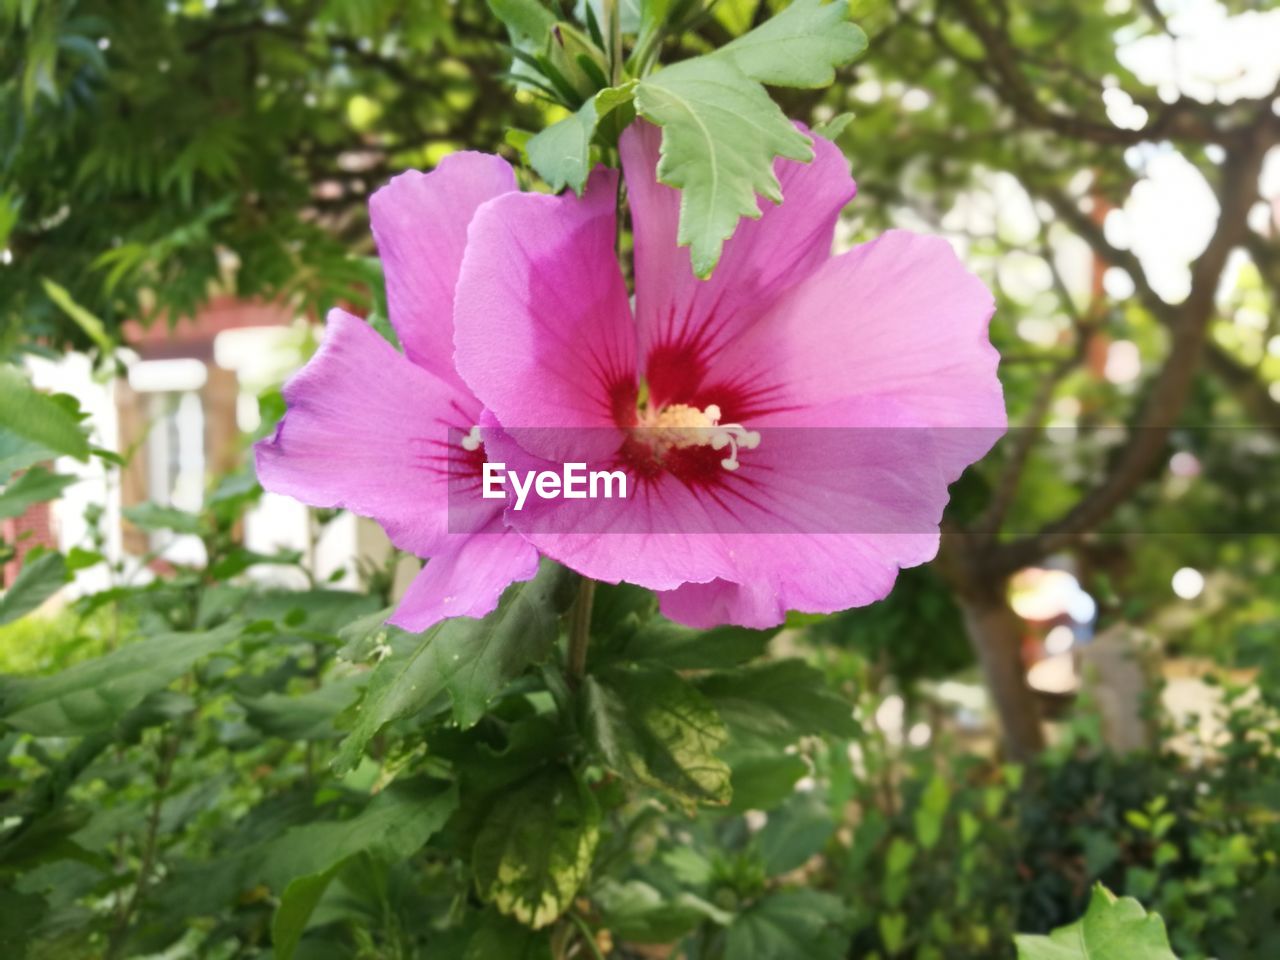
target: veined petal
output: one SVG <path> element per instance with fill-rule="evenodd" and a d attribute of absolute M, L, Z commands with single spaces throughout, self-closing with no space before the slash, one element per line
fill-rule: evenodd
<path fill-rule="evenodd" d="M 751 426 L 841 426 L 845 403 L 880 398 L 927 432 L 949 482 L 987 452 L 1008 426 L 1002 388 L 996 373 L 999 357 L 988 337 L 988 324 L 994 309 L 993 297 L 980 280 L 967 271 L 944 239 L 895 230 L 830 260 L 774 304 L 767 317 L 726 351 L 725 364 L 764 389 L 772 389 L 777 408 L 760 416 Z"/>
<path fill-rule="evenodd" d="M 450 464 L 450 437 L 465 433 L 479 420 L 479 404 L 466 391 L 417 366 L 395 350 L 367 323 L 339 309 L 329 313 L 324 339 L 317 353 L 284 387 L 287 411 L 272 437 L 256 444 L 257 473 L 263 487 L 315 506 L 344 509 L 379 520 L 397 546 L 422 556 L 432 553 L 448 534 L 448 484 Z"/>
<path fill-rule="evenodd" d="M 511 530 L 503 530 L 500 517 L 496 517 L 488 531 L 467 535 L 452 535 L 447 545 L 430 559 L 411 584 L 389 622 L 404 629 L 415 632 L 421 631 L 445 619 L 458 616 L 482 617 L 494 610 L 503 592 L 511 583 L 531 579 L 538 570 L 538 554 L 535 548 Z"/>
<path fill-rule="evenodd" d="M 372 196 L 369 205 L 372 227 L 384 269 L 390 320 L 409 359 L 450 383 L 461 384 L 453 363 L 453 311 L 454 293 L 466 243 L 468 225 L 480 204 L 517 189 L 514 173 L 503 158 L 471 151 L 447 155 L 432 172 L 409 171 L 397 176 Z"/>
<path fill-rule="evenodd" d="M 636 310 L 641 359 L 654 403 L 689 402 L 705 394 L 710 381 L 727 372 L 714 369 L 719 352 L 757 321 L 777 296 L 812 273 L 830 255 L 837 215 L 855 194 L 855 185 L 840 150 L 822 137 L 814 137 L 815 160 L 808 164 L 779 159 L 775 165 L 784 200 L 779 206 L 762 199 L 760 220 L 742 220 L 709 281 L 697 280 L 692 271 L 688 249 L 677 247 L 680 194 L 655 180 L 661 134 L 659 127 L 641 121 L 628 128 L 619 142 L 635 230 Z"/>
<path fill-rule="evenodd" d="M 509 193 L 482 206 L 472 222 L 456 300 L 456 359 L 461 376 L 505 429 L 539 428 L 529 440 L 532 452 L 554 457 L 558 449 L 556 428 L 611 428 L 616 422 L 615 411 L 635 407 L 635 335 L 625 284 L 614 251 L 617 176 L 613 171 L 597 170 L 591 177 L 583 197 Z M 617 443 L 608 430 L 585 430 L 577 443 Z"/>

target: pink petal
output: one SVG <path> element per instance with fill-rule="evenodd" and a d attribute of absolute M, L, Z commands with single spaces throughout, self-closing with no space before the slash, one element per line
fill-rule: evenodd
<path fill-rule="evenodd" d="M 674 590 L 661 592 L 659 596 L 661 613 L 669 619 L 697 629 L 708 629 L 720 625 L 729 624 L 763 630 L 785 621 L 787 610 L 777 591 L 764 584 L 746 585 L 718 579 L 707 583 L 688 583 Z"/>
<path fill-rule="evenodd" d="M 742 221 L 710 279 L 702 282 L 693 275 L 688 249 L 676 247 L 680 194 L 655 180 L 661 129 L 640 121 L 626 130 L 620 144 L 635 232 L 636 312 L 640 335 L 640 353 L 655 402 L 684 402 L 697 393 L 717 352 L 753 324 L 782 291 L 805 278 L 830 256 L 837 215 L 855 194 L 855 186 L 840 150 L 823 138 L 814 136 L 815 159 L 809 164 L 780 159 L 775 165 L 785 201 L 779 206 L 760 199 L 761 219 Z"/>
<path fill-rule="evenodd" d="M 767 425 L 840 426 L 844 422 L 841 410 L 849 401 L 881 398 L 926 430 L 948 481 L 956 479 L 968 465 L 984 455 L 1008 426 L 1002 388 L 996 373 L 999 357 L 988 338 L 988 323 L 994 309 L 993 297 L 980 280 L 967 271 L 944 239 L 895 230 L 827 262 L 808 279 L 785 294 L 762 321 L 724 353 L 724 364 L 774 392 L 776 407 L 747 426 Z"/>
<path fill-rule="evenodd" d="M 315 506 L 344 509 L 379 520 L 397 546 L 420 555 L 432 554 L 448 531 L 447 446 L 451 429 L 465 434 L 479 418 L 479 404 L 464 391 L 407 360 L 365 322 L 339 309 L 330 312 L 323 342 L 315 355 L 283 389 L 288 411 L 272 437 L 256 444 L 257 475 L 265 488 Z"/>
<path fill-rule="evenodd" d="M 422 631 L 444 619 L 460 616 L 482 617 L 494 610 L 503 591 L 513 582 L 530 580 L 538 570 L 538 552 L 517 534 L 508 531 L 454 535 L 446 548 L 429 560 L 410 586 L 389 623 L 414 632 Z M 497 520 L 490 529 L 501 526 Z"/>
<path fill-rule="evenodd" d="M 474 217 L 459 282 L 456 309 L 456 357 L 460 375 L 507 430 L 529 427 L 543 428 L 533 446 L 552 453 L 554 428 L 613 427 L 615 407 L 635 409 L 635 336 L 624 282 L 614 251 L 617 174 L 599 169 L 591 177 L 583 197 L 511 193 L 485 204 Z M 598 440 L 609 441 L 608 431 L 585 431 Z"/>
<path fill-rule="evenodd" d="M 478 207 L 490 199 L 518 189 L 512 169 L 501 157 L 469 151 L 447 155 L 431 173 L 411 171 L 398 175 L 370 198 L 372 228 L 384 267 L 390 320 L 409 358 L 446 381 L 461 384 L 453 365 L 453 297 L 466 243 L 468 225 Z"/>

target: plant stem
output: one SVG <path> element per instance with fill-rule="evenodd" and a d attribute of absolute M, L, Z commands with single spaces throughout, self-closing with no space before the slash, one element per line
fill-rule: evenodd
<path fill-rule="evenodd" d="M 568 916 L 578 928 L 583 939 L 595 960 L 605 960 L 604 956 L 598 944 L 592 931 L 586 921 L 575 913 L 570 912 Z"/>
<path fill-rule="evenodd" d="M 568 677 L 571 685 L 577 687 L 586 674 L 587 655 L 590 636 L 590 627 L 593 601 L 596 584 L 594 580 L 584 577 L 580 582 L 578 594 L 570 614 L 568 664 Z"/>

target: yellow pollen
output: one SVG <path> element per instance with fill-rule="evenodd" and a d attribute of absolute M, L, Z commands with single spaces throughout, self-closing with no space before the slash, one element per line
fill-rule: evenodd
<path fill-rule="evenodd" d="M 686 404 L 674 404 L 658 409 L 643 407 L 638 414 L 637 430 L 658 456 L 672 449 L 709 445 L 714 450 L 730 449 L 729 456 L 721 460 L 721 466 L 728 471 L 737 470 L 740 465 L 738 459 L 739 449 L 754 449 L 760 444 L 760 434 L 737 424 L 720 424 L 721 409 L 713 403 L 701 410 Z"/>

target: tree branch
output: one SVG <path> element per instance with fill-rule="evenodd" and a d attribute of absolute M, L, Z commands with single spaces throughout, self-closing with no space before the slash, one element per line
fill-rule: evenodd
<path fill-rule="evenodd" d="M 1249 144 L 1230 152 L 1222 168 L 1218 192 L 1220 212 L 1217 226 L 1203 254 L 1193 263 L 1191 291 L 1186 300 L 1175 308 L 1176 315 L 1170 325 L 1172 342 L 1165 364 L 1150 386 L 1135 422 L 1129 442 L 1107 478 L 1081 498 L 1072 509 L 1034 535 L 993 547 L 982 559 L 988 575 L 1001 575 L 1031 564 L 1064 547 L 1105 520 L 1147 477 L 1159 462 L 1169 434 L 1189 396 L 1193 378 L 1200 365 L 1210 321 L 1214 315 L 1216 291 L 1229 253 L 1246 238 L 1246 215 L 1257 194 L 1258 179 L 1265 153 L 1277 140 L 1277 129 L 1268 112 L 1256 118 Z M 1134 277 L 1136 284 L 1142 275 L 1140 271 Z"/>

